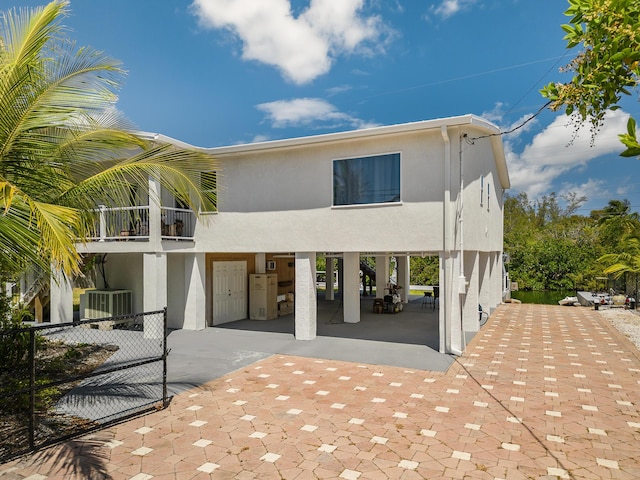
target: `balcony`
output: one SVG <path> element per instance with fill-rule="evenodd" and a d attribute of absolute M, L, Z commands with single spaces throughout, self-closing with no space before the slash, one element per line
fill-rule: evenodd
<path fill-rule="evenodd" d="M 193 240 L 196 219 L 193 211 L 188 209 L 164 207 L 153 209 L 156 215 L 161 217 L 154 219 L 150 218 L 150 206 L 112 207 L 100 206 L 98 210 L 99 218 L 95 225 L 93 234 L 87 239 L 91 241 L 148 241 L 158 235 L 164 240 Z M 158 232 L 153 231 L 153 224 L 161 226 Z"/>
<path fill-rule="evenodd" d="M 189 209 L 174 208 L 168 207 L 161 207 L 161 239 L 185 240 L 184 239 L 192 240 L 194 235 L 195 227 L 195 215 L 193 211 Z"/>

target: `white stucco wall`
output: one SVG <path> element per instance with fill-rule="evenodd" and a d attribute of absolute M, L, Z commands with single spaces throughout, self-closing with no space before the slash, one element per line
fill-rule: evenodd
<path fill-rule="evenodd" d="M 125 254 L 116 254 L 110 253 L 106 258 L 105 271 L 109 288 L 114 289 L 132 290 L 132 300 L 134 313 L 138 313 L 143 312 L 143 297 L 142 295 L 144 282 L 143 275 L 142 255 L 133 253 Z M 102 283 L 102 278 L 98 274 L 97 283 L 100 289 L 105 287 Z"/>
<path fill-rule="evenodd" d="M 197 255 L 258 254 L 281 252 L 337 252 L 353 260 L 349 275 L 357 275 L 359 254 L 431 254 L 440 256 L 441 310 L 441 349 L 455 353 L 464 347 L 460 333 L 463 323 L 468 326 L 477 322 L 477 304 L 485 301 L 490 310 L 501 300 L 501 274 L 496 263 L 502 250 L 502 216 L 503 192 L 509 183 L 501 141 L 496 128 L 476 117 L 466 116 L 454 118 L 314 137 L 208 149 L 219 161 L 218 188 L 218 213 L 206 215 L 197 223 L 194 241 L 161 241 L 158 234 L 148 242 L 92 242 L 86 246 L 88 252 L 149 252 L 128 255 L 110 254 L 113 286 L 133 289 L 136 311 L 142 311 L 143 279 L 146 270 L 142 268 L 142 256 L 166 254 L 165 300 L 169 306 L 170 326 L 196 329 L 203 328 L 206 316 L 201 313 L 209 308 L 205 297 L 191 297 L 193 284 L 200 291 L 206 291 L 199 268 L 206 263 Z M 391 154 L 400 153 L 401 201 L 394 204 L 365 205 L 333 207 L 333 160 Z M 198 259 L 198 269 L 190 270 L 184 258 Z M 351 300 L 359 306 L 359 293 L 355 290 Z M 163 204 L 173 204 L 163 191 Z M 157 206 L 149 210 L 156 213 L 158 222 L 161 215 Z M 144 282 L 147 287 L 155 285 L 152 277 Z M 460 280 L 461 268 L 469 285 Z"/>
<path fill-rule="evenodd" d="M 171 254 L 167 256 L 167 323 L 169 328 L 182 328 L 184 323 L 185 287 L 185 259 L 183 254 Z"/>
<path fill-rule="evenodd" d="M 446 175 L 450 176 L 453 208 L 450 213 L 455 215 L 459 206 L 458 190 L 460 186 L 459 135 L 472 129 L 451 128 L 451 164 L 449 173 L 445 171 L 444 143 L 439 129 L 323 144 L 313 144 L 293 148 L 246 152 L 218 157 L 221 167 L 219 199 L 219 213 L 210 217 L 207 224 L 198 225 L 196 232 L 196 250 L 241 252 L 252 251 L 379 251 L 437 252 L 443 249 L 443 202 Z M 464 211 L 466 248 L 487 251 L 501 249 L 502 232 L 501 195 L 494 153 L 488 140 L 479 140 L 473 145 L 466 145 L 463 153 L 465 197 Z M 401 154 L 401 203 L 370 206 L 332 207 L 333 160 L 396 152 Z M 489 209 L 486 198 L 480 206 L 479 175 L 485 175 L 484 197 L 490 192 Z"/>

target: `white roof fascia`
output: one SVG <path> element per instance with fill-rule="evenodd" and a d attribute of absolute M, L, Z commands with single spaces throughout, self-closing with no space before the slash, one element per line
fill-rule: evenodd
<path fill-rule="evenodd" d="M 253 152 L 288 148 L 351 140 L 384 135 L 407 133 L 423 130 L 439 129 L 443 126 L 454 127 L 472 126 L 484 135 L 490 136 L 491 143 L 502 188 L 507 189 L 511 187 L 499 128 L 490 122 L 476 115 L 468 114 L 460 116 L 414 122 L 394 125 L 374 127 L 364 129 L 294 138 L 207 148 L 194 146 L 161 134 L 141 133 L 144 137 L 154 141 L 170 143 L 182 148 L 197 149 L 218 157 Z"/>

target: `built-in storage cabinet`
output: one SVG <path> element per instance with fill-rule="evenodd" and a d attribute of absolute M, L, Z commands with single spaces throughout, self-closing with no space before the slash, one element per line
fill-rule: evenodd
<path fill-rule="evenodd" d="M 251 274 L 249 278 L 249 297 L 250 303 L 249 318 L 253 320 L 268 320 L 277 318 L 278 314 L 278 304 L 277 300 L 278 292 L 278 279 L 277 274 Z"/>

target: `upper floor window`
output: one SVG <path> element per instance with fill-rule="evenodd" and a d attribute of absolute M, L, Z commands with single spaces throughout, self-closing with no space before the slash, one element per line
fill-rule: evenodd
<path fill-rule="evenodd" d="M 367 157 L 337 160 L 333 161 L 333 202 L 334 206 L 400 202 L 400 153 L 395 153 Z"/>
<path fill-rule="evenodd" d="M 206 196 L 210 201 L 214 205 L 206 206 L 201 206 L 201 212 L 217 212 L 217 173 L 214 171 L 210 171 L 208 172 L 200 172 L 200 186 L 202 194 Z"/>

